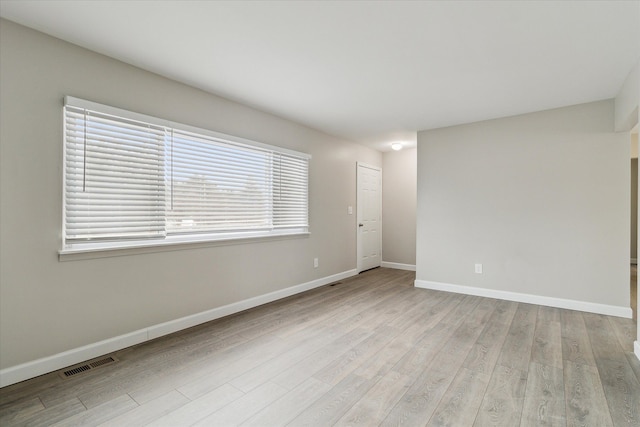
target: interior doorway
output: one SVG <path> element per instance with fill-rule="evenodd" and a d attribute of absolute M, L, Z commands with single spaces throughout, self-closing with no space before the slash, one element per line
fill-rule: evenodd
<path fill-rule="evenodd" d="M 382 190 L 381 169 L 377 167 L 358 162 L 357 165 L 357 235 L 357 270 L 360 272 L 381 266 L 381 240 L 382 236 L 381 227 L 382 221 L 381 217 L 382 211 Z"/>
<path fill-rule="evenodd" d="M 630 228 L 631 232 L 630 241 L 630 257 L 631 261 L 630 272 L 630 299 L 633 316 L 633 320 L 638 318 L 637 279 L 638 238 L 638 170 L 638 153 L 639 149 L 638 140 L 638 124 L 631 130 L 630 138 L 631 168 L 630 166 L 631 174 L 631 192 L 630 196 L 631 200 L 631 216 L 630 214 L 631 221 Z"/>

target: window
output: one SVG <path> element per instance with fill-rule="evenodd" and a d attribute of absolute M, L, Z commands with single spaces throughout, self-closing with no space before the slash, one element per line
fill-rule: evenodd
<path fill-rule="evenodd" d="M 209 240 L 215 240 L 308 233 L 308 172 L 310 155 L 174 123 L 66 96 L 64 114 L 64 194 L 63 253 L 79 251 Z"/>

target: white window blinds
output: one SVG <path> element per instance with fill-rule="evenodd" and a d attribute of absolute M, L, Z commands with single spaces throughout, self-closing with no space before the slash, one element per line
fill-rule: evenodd
<path fill-rule="evenodd" d="M 278 228 L 299 227 L 304 227 L 307 222 L 308 204 L 308 163 L 307 159 L 285 154 L 277 154 L 274 158 L 273 172 L 274 176 L 273 210 L 274 212 L 274 227 Z"/>
<path fill-rule="evenodd" d="M 264 150 L 237 145 L 214 138 L 184 132 L 174 131 L 171 140 L 170 182 L 172 182 L 167 229 L 171 232 L 177 233 L 228 231 L 268 229 L 273 228 L 271 197 L 273 183 L 272 176 L 272 153 Z"/>
<path fill-rule="evenodd" d="M 66 96 L 65 100 L 64 245 L 79 247 L 84 243 L 130 241 L 166 242 L 174 236 L 197 236 L 200 241 L 204 234 L 212 239 L 242 237 L 244 232 L 262 235 L 308 231 L 308 182 L 309 156 L 299 153 L 200 129 L 196 129 Z"/>
<path fill-rule="evenodd" d="M 165 129 L 67 105 L 66 109 L 65 132 L 66 136 L 65 153 L 65 232 L 67 241 L 97 240 L 119 238 L 125 239 L 158 237 L 164 235 L 165 226 L 164 211 L 163 152 L 164 130 Z"/>

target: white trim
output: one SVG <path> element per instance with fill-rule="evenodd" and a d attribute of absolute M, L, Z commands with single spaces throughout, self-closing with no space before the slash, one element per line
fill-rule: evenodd
<path fill-rule="evenodd" d="M 381 172 L 382 172 L 382 168 L 380 166 L 376 166 L 371 164 L 366 163 L 357 161 L 356 163 L 358 167 L 359 166 L 360 166 L 375 170 Z"/>
<path fill-rule="evenodd" d="M 108 339 L 92 344 L 87 345 L 59 353 L 55 355 L 43 358 L 0 370 L 0 388 L 44 374 L 118 350 L 147 341 L 147 334 L 145 330 L 139 330 L 133 332 Z"/>
<path fill-rule="evenodd" d="M 357 270 L 353 269 L 255 297 L 202 312 L 145 328 L 129 333 L 32 361 L 0 370 L 0 387 L 4 387 L 9 385 L 57 370 L 137 344 L 235 313 L 309 290 L 326 285 L 333 282 L 357 275 Z"/>
<path fill-rule="evenodd" d="M 634 352 L 637 358 L 640 360 L 640 341 L 635 341 L 634 344 Z"/>
<path fill-rule="evenodd" d="M 416 271 L 416 265 L 399 263 L 382 261 L 381 263 L 381 267 L 388 268 L 397 269 L 401 270 Z"/>
<path fill-rule="evenodd" d="M 493 298 L 539 305 L 575 310 L 626 318 L 632 318 L 632 311 L 630 307 L 615 306 L 589 302 L 534 295 L 505 291 L 473 287 L 430 281 L 419 280 L 415 280 L 414 286 L 420 288 L 444 291 L 477 296 Z"/>
<path fill-rule="evenodd" d="M 333 282 L 357 275 L 357 270 L 351 270 L 336 274 L 294 286 L 251 298 L 203 312 L 149 327 L 149 339 L 153 339 L 200 324 L 268 303 L 310 290 Z"/>
<path fill-rule="evenodd" d="M 204 235 L 170 236 L 162 240 L 154 240 L 126 241 L 106 243 L 96 243 L 80 244 L 78 248 L 71 245 L 59 251 L 59 261 L 70 261 L 130 255 L 134 254 L 172 251 L 184 249 L 191 249 L 197 247 L 207 247 L 261 242 L 306 237 L 310 236 L 310 232 L 301 230 L 295 231 L 290 230 L 270 233 L 251 232 L 241 233 L 226 233 L 218 235 Z"/>

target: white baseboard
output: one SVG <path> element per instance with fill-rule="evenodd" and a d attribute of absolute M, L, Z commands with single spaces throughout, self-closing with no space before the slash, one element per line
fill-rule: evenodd
<path fill-rule="evenodd" d="M 416 271 L 416 265 L 409 264 L 405 264 L 392 262 L 388 262 L 382 261 L 381 263 L 381 267 L 388 268 L 404 270 L 412 271 Z"/>
<path fill-rule="evenodd" d="M 241 301 L 217 308 L 185 317 L 160 324 L 147 328 L 149 335 L 148 339 L 154 339 L 175 332 L 232 314 L 255 307 L 325 285 L 337 281 L 353 276 L 357 275 L 357 270 L 354 269 L 315 280 Z"/>
<path fill-rule="evenodd" d="M 519 293 L 497 290 L 473 287 L 430 281 L 420 280 L 415 280 L 414 287 L 485 297 L 547 306 L 574 310 L 627 318 L 632 318 L 632 311 L 630 307 L 623 307 L 573 300 Z"/>
<path fill-rule="evenodd" d="M 139 330 L 133 332 L 108 339 L 95 343 L 73 349 L 54 355 L 0 370 L 0 388 L 28 379 L 54 371 L 128 347 L 148 340 L 146 330 Z"/>
<path fill-rule="evenodd" d="M 353 269 L 273 292 L 195 314 L 145 328 L 129 333 L 32 361 L 0 370 L 0 387 L 4 387 L 18 382 L 51 372 L 153 339 L 197 325 L 248 309 L 325 285 L 340 280 L 357 275 L 357 270 Z"/>

